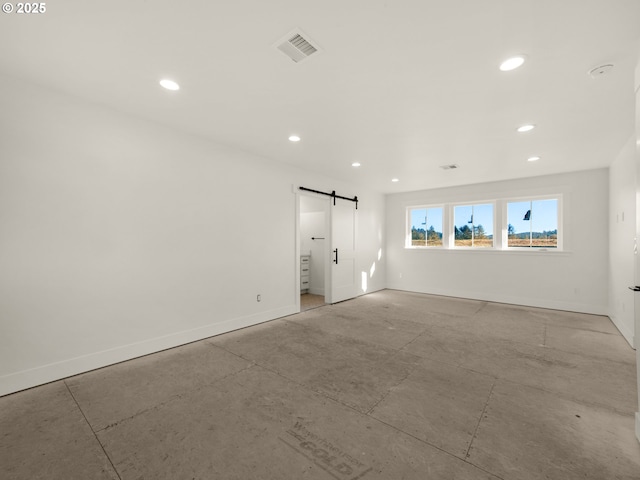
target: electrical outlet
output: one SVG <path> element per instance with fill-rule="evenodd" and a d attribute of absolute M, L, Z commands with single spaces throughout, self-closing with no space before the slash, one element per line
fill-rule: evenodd
<path fill-rule="evenodd" d="M 257 297 L 257 302 L 261 302 L 261 294 L 258 294 Z"/>

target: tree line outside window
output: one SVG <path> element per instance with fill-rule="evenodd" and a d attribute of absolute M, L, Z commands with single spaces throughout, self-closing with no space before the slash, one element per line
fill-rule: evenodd
<path fill-rule="evenodd" d="M 428 246 L 443 246 L 443 211 L 442 207 L 435 207 L 433 208 L 419 208 L 411 209 L 410 218 L 411 216 L 411 246 L 425 247 Z"/>
<path fill-rule="evenodd" d="M 454 246 L 459 247 L 490 248 L 494 246 L 493 221 L 493 204 L 480 204 L 476 205 L 454 206 Z"/>

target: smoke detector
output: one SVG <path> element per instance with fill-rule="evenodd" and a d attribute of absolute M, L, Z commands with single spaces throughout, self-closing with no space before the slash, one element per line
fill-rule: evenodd
<path fill-rule="evenodd" d="M 456 164 L 449 164 L 447 165 L 443 165 L 438 168 L 440 168 L 444 170 L 450 170 L 459 168 L 460 167 Z"/>
<path fill-rule="evenodd" d="M 299 63 L 305 60 L 309 57 L 322 51 L 320 47 L 298 28 L 296 28 L 273 45 L 278 49 L 294 61 L 294 62 Z"/>
<path fill-rule="evenodd" d="M 603 75 L 610 73 L 614 66 L 613 64 L 606 64 L 594 68 L 589 71 L 588 73 L 592 78 L 596 78 Z"/>

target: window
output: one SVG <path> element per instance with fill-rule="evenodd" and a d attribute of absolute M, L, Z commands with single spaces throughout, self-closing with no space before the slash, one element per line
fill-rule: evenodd
<path fill-rule="evenodd" d="M 546 199 L 508 202 L 507 207 L 507 226 L 508 248 L 558 248 L 558 198 Z"/>
<path fill-rule="evenodd" d="M 413 208 L 409 209 L 410 234 L 410 246 L 415 247 L 434 247 L 443 245 L 443 211 L 442 207 L 423 207 L 419 208 Z"/>
<path fill-rule="evenodd" d="M 480 204 L 476 205 L 454 206 L 454 246 L 460 247 L 490 248 L 494 246 L 493 237 L 494 226 L 493 225 L 493 204 Z"/>
<path fill-rule="evenodd" d="M 436 248 L 445 250 L 454 249 L 505 251 L 510 250 L 536 250 L 540 252 L 554 250 L 561 251 L 564 245 L 562 232 L 563 212 L 562 194 L 550 192 L 543 192 L 538 196 L 514 198 L 506 197 L 482 200 L 476 203 L 448 203 L 425 206 L 407 206 L 405 212 L 405 247 L 419 249 Z"/>

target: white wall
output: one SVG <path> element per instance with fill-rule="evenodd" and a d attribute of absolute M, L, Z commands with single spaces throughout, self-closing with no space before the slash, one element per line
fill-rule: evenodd
<path fill-rule="evenodd" d="M 375 261 L 383 240 L 380 231 L 384 216 L 384 197 L 366 190 L 216 144 L 67 96 L 0 76 L 0 347 L 0 395 L 295 312 L 299 289 L 296 279 L 296 196 L 293 184 L 359 197 L 371 221 L 360 224 L 361 249 L 357 262 L 368 265 Z M 380 276 L 371 280 L 372 289 L 384 288 L 384 267 Z"/>
<path fill-rule="evenodd" d="M 525 305 L 601 314 L 608 314 L 608 211 L 608 169 L 601 169 L 574 173 L 397 194 L 387 196 L 387 284 L 389 288 Z M 404 248 L 406 207 L 415 205 L 491 201 L 499 198 L 531 196 L 562 193 L 564 226 L 564 252 L 555 252 L 442 249 L 408 249 Z"/>
<path fill-rule="evenodd" d="M 630 344 L 634 347 L 634 293 L 628 287 L 634 285 L 634 266 L 635 260 L 634 247 L 636 212 L 636 143 L 634 134 L 629 140 L 610 166 L 609 172 L 609 240 L 610 244 L 609 255 L 609 316 Z"/>

